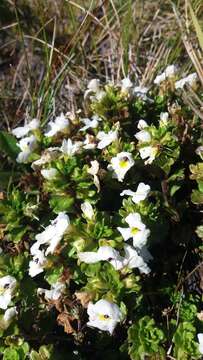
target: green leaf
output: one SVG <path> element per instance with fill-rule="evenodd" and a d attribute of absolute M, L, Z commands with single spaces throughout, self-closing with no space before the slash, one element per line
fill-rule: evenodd
<path fill-rule="evenodd" d="M 197 190 L 193 190 L 191 197 L 191 199 L 193 203 L 198 205 L 203 204 L 203 193 L 201 193 L 201 192 Z"/>
<path fill-rule="evenodd" d="M 52 350 L 53 352 L 52 346 L 41 346 L 39 351 L 41 358 L 45 360 L 45 359 L 49 359 L 51 356 Z"/>
<path fill-rule="evenodd" d="M 196 232 L 196 233 L 198 236 L 199 237 L 202 239 L 203 239 L 203 225 L 201 225 L 197 227 Z"/>
<path fill-rule="evenodd" d="M 175 345 L 173 353 L 174 357 L 178 360 L 184 360 L 199 359 L 200 355 L 198 349 L 198 343 L 194 340 L 196 340 L 196 330 L 194 326 L 189 322 L 182 322 L 184 323 L 180 323 L 174 335 L 173 340 L 173 341 Z"/>
<path fill-rule="evenodd" d="M 15 137 L 8 133 L 4 131 L 0 131 L 0 150 L 4 152 L 7 155 L 13 159 L 16 159 L 17 156 L 20 151 L 19 147 L 17 146 L 17 142 L 15 138 Z"/>
<path fill-rule="evenodd" d="M 40 360 L 40 356 L 36 351 L 32 350 L 30 354 L 30 359 L 33 360 Z"/>
<path fill-rule="evenodd" d="M 178 180 L 183 180 L 185 176 L 184 173 L 184 169 L 180 169 L 178 170 L 169 177 L 167 181 L 168 183 L 171 182 Z"/>
<path fill-rule="evenodd" d="M 159 359 L 165 359 L 164 351 L 161 345 L 164 339 L 164 333 L 160 329 L 155 326 L 155 321 L 148 316 L 144 316 L 144 317 L 140 319 L 137 323 L 133 324 L 128 330 L 128 339 L 129 347 L 128 351 L 131 359 L 134 360 L 143 360 L 146 356 L 155 355 L 159 355 Z"/>
<path fill-rule="evenodd" d="M 198 186 L 199 191 L 203 193 L 203 180 L 199 180 L 198 182 L 197 180 Z"/>
<path fill-rule="evenodd" d="M 202 163 L 198 163 L 194 165 L 195 164 L 191 164 L 189 167 L 192 174 L 191 173 L 190 178 L 197 181 L 201 181 L 202 180 L 203 182 L 203 161 Z"/>
<path fill-rule="evenodd" d="M 74 198 L 70 197 L 66 195 L 63 196 L 59 195 L 56 195 L 52 196 L 49 202 L 50 205 L 54 212 L 57 213 L 63 211 L 71 211 L 74 202 Z"/>
<path fill-rule="evenodd" d="M 30 356 L 31 360 L 47 360 L 51 358 L 52 356 L 53 349 L 51 344 L 51 346 L 44 346 L 44 345 L 40 347 L 39 352 L 37 352 L 33 350 L 31 351 Z"/>
<path fill-rule="evenodd" d="M 61 265 L 62 266 L 55 267 L 47 270 L 45 277 L 45 278 L 50 285 L 56 283 L 59 279 L 59 278 L 62 274 L 63 270 L 63 266 Z"/>
<path fill-rule="evenodd" d="M 115 270 L 111 264 L 107 263 L 102 263 L 98 263 L 92 264 L 81 264 L 81 269 L 82 273 L 86 275 L 88 279 L 86 286 L 85 285 L 84 290 L 90 293 L 95 293 L 95 299 L 99 300 L 103 295 L 111 301 L 115 301 L 116 302 L 119 296 L 124 289 L 124 285 L 120 278 L 119 273 Z"/>
<path fill-rule="evenodd" d="M 9 348 L 5 349 L 3 357 L 3 360 L 21 360 L 19 355 L 17 351 L 18 350 L 16 350 L 12 348 Z"/>
<path fill-rule="evenodd" d="M 173 185 L 170 190 L 170 193 L 171 197 L 182 187 L 178 185 Z"/>
<path fill-rule="evenodd" d="M 8 232 L 8 239 L 13 242 L 16 243 L 20 242 L 21 241 L 23 237 L 30 228 L 28 227 L 30 226 L 24 226 L 23 228 L 23 225 L 17 227 L 12 229 L 12 227 L 8 225 L 6 229 Z"/>

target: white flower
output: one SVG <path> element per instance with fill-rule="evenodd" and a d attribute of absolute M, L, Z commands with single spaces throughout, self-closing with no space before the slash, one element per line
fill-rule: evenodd
<path fill-rule="evenodd" d="M 97 252 L 82 252 L 78 253 L 79 260 L 88 264 L 96 263 L 100 261 L 108 261 L 116 270 L 120 270 L 126 267 L 131 268 L 129 269 L 138 268 L 141 273 L 147 273 L 151 272 L 146 262 L 152 259 L 151 255 L 146 248 L 143 252 L 141 248 L 140 254 L 138 254 L 137 250 L 133 248 L 133 247 L 129 245 L 124 245 L 125 255 L 123 258 L 117 250 L 109 246 L 101 246 Z"/>
<path fill-rule="evenodd" d="M 160 117 L 160 122 L 159 120 L 160 126 L 166 126 L 168 123 L 169 113 L 167 112 L 161 112 Z"/>
<path fill-rule="evenodd" d="M 55 120 L 48 123 L 48 131 L 43 134 L 47 137 L 51 137 L 55 135 L 59 132 L 61 132 L 67 129 L 69 125 L 69 121 L 62 112 L 59 117 L 58 115 Z"/>
<path fill-rule="evenodd" d="M 16 307 L 10 307 L 12 308 L 7 309 L 4 314 L 4 321 L 8 323 L 9 322 L 17 315 L 17 312 Z"/>
<path fill-rule="evenodd" d="M 155 160 L 158 150 L 158 148 L 154 146 L 146 146 L 139 149 L 139 151 L 140 155 L 142 159 L 148 159 L 145 161 L 145 165 L 150 164 Z"/>
<path fill-rule="evenodd" d="M 97 173 L 98 175 L 99 167 L 99 162 L 96 160 L 92 161 L 91 162 L 91 167 L 86 171 L 91 175 L 92 175 L 94 179 L 94 183 L 97 188 L 98 192 L 100 191 L 100 184 L 99 179 Z"/>
<path fill-rule="evenodd" d="M 134 192 L 128 189 L 129 190 L 125 190 L 119 195 L 124 196 L 124 195 L 131 196 L 132 196 L 132 201 L 137 204 L 138 203 L 141 201 L 145 200 L 148 195 L 150 191 L 150 186 L 148 185 L 143 184 L 145 183 L 140 183 L 137 188 L 136 192 Z"/>
<path fill-rule="evenodd" d="M 148 88 L 141 86 L 138 86 L 134 87 L 134 93 L 138 93 L 145 94 L 148 92 Z"/>
<path fill-rule="evenodd" d="M 147 100 L 148 98 L 146 94 L 147 94 L 148 90 L 148 88 L 141 86 L 136 86 L 135 88 L 134 86 L 133 92 L 135 95 L 143 100 Z"/>
<path fill-rule="evenodd" d="M 40 121 L 37 119 L 33 119 L 32 121 L 27 124 L 23 125 L 25 126 L 18 127 L 12 130 L 12 133 L 15 137 L 20 138 L 21 138 L 27 135 L 29 132 L 38 128 L 40 124 Z"/>
<path fill-rule="evenodd" d="M 103 299 L 101 299 L 94 304 L 90 302 L 88 305 L 87 312 L 89 316 L 89 320 L 87 324 L 88 326 L 95 327 L 99 329 L 104 331 L 108 331 L 111 335 L 112 334 L 118 322 L 121 322 L 122 318 L 122 314 L 119 308 L 116 304 Z"/>
<path fill-rule="evenodd" d="M 29 271 L 28 271 L 30 276 L 33 277 L 34 277 L 40 273 L 44 271 L 44 266 L 46 265 L 47 261 L 47 260 L 44 254 L 44 251 L 42 251 L 38 249 L 34 249 L 33 252 L 30 252 L 34 255 L 33 258 L 34 259 L 29 262 Z"/>
<path fill-rule="evenodd" d="M 104 96 L 106 94 L 105 91 L 101 90 L 95 94 L 95 97 L 97 101 L 100 101 Z"/>
<path fill-rule="evenodd" d="M 143 273 L 147 274 L 151 271 L 144 259 L 141 255 L 139 255 L 136 249 L 129 245 L 125 245 L 124 247 L 125 253 L 125 257 L 123 261 L 123 266 L 126 266 L 131 269 L 136 268 L 138 268 L 142 274 Z"/>
<path fill-rule="evenodd" d="M 118 132 L 117 130 L 113 131 L 112 130 L 107 133 L 106 133 L 103 131 L 99 131 L 96 138 L 100 140 L 97 146 L 100 149 L 102 149 L 106 147 L 118 139 Z"/>
<path fill-rule="evenodd" d="M 94 176 L 95 175 L 97 175 L 99 170 L 99 162 L 96 160 L 89 162 L 91 163 L 91 167 L 88 169 L 88 173 Z"/>
<path fill-rule="evenodd" d="M 142 223 L 141 217 L 139 213 L 130 213 L 125 219 L 125 220 L 129 226 L 128 228 L 124 228 L 120 227 L 117 228 L 119 232 L 120 232 L 126 242 L 129 238 L 133 238 L 133 243 L 134 247 L 139 248 L 143 247 L 145 245 L 150 234 L 150 230 L 146 228 L 145 224 Z"/>
<path fill-rule="evenodd" d="M 195 85 L 198 79 L 198 77 L 196 73 L 191 73 L 193 74 L 189 74 L 187 77 L 187 82 L 191 87 Z"/>
<path fill-rule="evenodd" d="M 87 86 L 88 89 L 96 93 L 97 92 L 99 91 L 100 87 L 100 80 L 98 79 L 94 79 L 90 80 Z"/>
<path fill-rule="evenodd" d="M 178 89 L 183 89 L 186 84 L 190 85 L 191 87 L 195 85 L 197 81 L 198 78 L 196 73 L 191 73 L 193 74 L 190 74 L 186 77 L 180 80 L 175 83 L 175 88 Z"/>
<path fill-rule="evenodd" d="M 78 141 L 77 140 L 74 144 L 71 139 L 65 140 L 67 139 L 64 139 L 60 148 L 60 151 L 64 154 L 70 156 L 72 156 L 76 154 L 80 149 L 82 145 L 82 142 Z"/>
<path fill-rule="evenodd" d="M 85 139 L 83 142 L 84 145 L 83 146 L 84 149 L 89 150 L 94 149 L 96 146 L 96 144 L 94 136 L 90 135 L 91 134 L 86 134 Z"/>
<path fill-rule="evenodd" d="M 154 83 L 158 85 L 162 82 L 169 78 L 173 78 L 175 75 L 177 71 L 177 67 L 174 65 L 171 65 L 167 66 L 164 72 L 156 77 L 154 81 Z"/>
<path fill-rule="evenodd" d="M 187 82 L 191 85 L 195 82 L 196 82 L 198 78 L 197 73 L 191 73 L 193 74 L 189 74 L 187 77 Z"/>
<path fill-rule="evenodd" d="M 100 89 L 100 80 L 98 79 L 93 79 L 88 83 L 87 90 L 85 91 L 84 98 L 85 99 L 86 99 L 88 95 L 92 94 L 93 92 L 94 94 L 95 95 L 89 98 L 96 98 L 98 100 L 102 100 L 100 99 L 104 96 L 105 92 L 101 90 Z"/>
<path fill-rule="evenodd" d="M 51 168 L 49 169 L 42 169 L 41 172 L 42 176 L 47 180 L 52 180 L 57 177 L 58 172 L 55 168 Z"/>
<path fill-rule="evenodd" d="M 31 135 L 31 136 L 23 138 L 17 143 L 17 145 L 20 149 L 21 151 L 18 155 L 16 161 L 19 163 L 26 163 L 30 155 L 35 149 L 37 146 L 37 140 L 35 136 L 33 135 Z"/>
<path fill-rule="evenodd" d="M 177 67 L 174 65 L 170 65 L 166 67 L 165 72 L 167 78 L 174 77 L 177 71 Z"/>
<path fill-rule="evenodd" d="M 101 256 L 98 256 L 98 251 L 96 252 L 91 251 L 87 252 L 80 252 L 78 253 L 78 257 L 81 262 L 84 262 L 88 264 L 95 263 L 100 261 L 102 260 L 104 260 L 99 257 Z M 106 258 L 104 259 L 105 261 L 106 259 Z"/>
<path fill-rule="evenodd" d="M 81 209 L 84 215 L 88 220 L 92 220 L 94 217 L 94 211 L 92 205 L 87 201 L 86 201 L 82 204 L 81 205 Z"/>
<path fill-rule="evenodd" d="M 196 150 L 196 152 L 195 150 L 196 154 L 200 156 L 203 161 L 203 146 L 199 146 Z"/>
<path fill-rule="evenodd" d="M 148 125 L 146 121 L 142 119 L 140 119 L 137 126 L 139 130 L 143 130 L 144 128 L 148 127 Z"/>
<path fill-rule="evenodd" d="M 142 143 L 149 142 L 151 141 L 151 137 L 150 133 L 146 130 L 143 130 L 139 131 L 139 132 L 135 134 L 136 139 L 140 142 Z"/>
<path fill-rule="evenodd" d="M 162 74 L 156 76 L 155 80 L 154 78 L 154 83 L 158 85 L 162 82 L 166 80 L 166 75 L 164 71 Z"/>
<path fill-rule="evenodd" d="M 14 318 L 17 314 L 17 312 L 16 307 L 12 307 L 8 309 L 7 309 L 4 314 L 0 321 L 0 329 L 5 330 L 9 327 Z"/>
<path fill-rule="evenodd" d="M 39 248 L 42 244 L 47 244 L 49 245 L 47 249 L 46 250 L 45 255 L 48 255 L 49 253 L 53 254 L 55 250 L 62 238 L 70 223 L 69 217 L 64 212 L 60 212 L 56 218 L 57 219 L 55 219 L 51 221 L 51 225 L 47 226 L 43 232 L 39 234 L 37 234 L 35 238 L 36 238 L 37 242 L 31 247 L 31 254 L 35 254 L 35 253 Z"/>
<path fill-rule="evenodd" d="M 11 301 L 12 298 L 16 287 L 17 285 L 16 279 L 12 276 L 9 275 L 2 277 L 0 279 L 0 308 L 5 310 L 8 306 Z"/>
<path fill-rule="evenodd" d="M 28 151 L 31 152 L 35 147 L 36 141 L 36 137 L 34 135 L 30 135 L 32 136 L 26 137 L 20 140 L 17 144 L 21 151 L 24 152 Z"/>
<path fill-rule="evenodd" d="M 107 261 L 113 265 L 116 270 L 120 270 L 123 266 L 123 259 L 120 255 L 118 251 L 113 248 L 109 246 L 101 246 L 98 250 L 97 252 L 82 252 L 78 253 L 78 257 L 80 261 L 87 263 L 87 264 L 96 263 L 100 261 Z"/>
<path fill-rule="evenodd" d="M 140 119 L 137 126 L 140 131 L 138 132 L 134 135 L 139 142 L 141 143 L 150 142 L 151 140 L 151 135 L 147 129 L 148 127 L 148 123 L 147 125 L 146 121 L 141 119 L 141 121 Z"/>
<path fill-rule="evenodd" d="M 163 121 L 167 122 L 169 117 L 169 113 L 167 112 L 161 112 L 160 116 L 160 120 Z"/>
<path fill-rule="evenodd" d="M 111 164 L 108 165 L 108 169 L 112 171 L 112 170 L 114 171 L 113 176 L 117 178 L 119 180 L 117 181 L 123 182 L 125 176 L 128 170 L 134 165 L 134 161 L 132 157 L 132 154 L 128 152 L 121 152 L 111 159 Z"/>
<path fill-rule="evenodd" d="M 121 91 L 124 92 L 128 91 L 133 85 L 133 84 L 129 78 L 130 77 L 127 77 L 121 80 Z"/>
<path fill-rule="evenodd" d="M 60 297 L 65 291 L 66 287 L 64 283 L 60 282 L 57 282 L 51 285 L 51 289 L 49 290 L 41 288 L 38 288 L 37 292 L 39 295 L 44 294 L 46 299 L 49 300 L 58 300 Z"/>
<path fill-rule="evenodd" d="M 184 78 L 180 80 L 175 83 L 175 88 L 178 89 L 183 89 L 183 87 L 184 87 L 186 83 L 186 79 Z"/>
<path fill-rule="evenodd" d="M 81 121 L 86 125 L 79 130 L 81 131 L 85 131 L 90 128 L 97 128 L 99 124 L 99 121 L 101 121 L 101 117 L 100 119 L 97 115 L 95 115 L 91 118 L 93 119 L 85 118 L 81 119 Z"/>
<path fill-rule="evenodd" d="M 199 333 L 197 334 L 199 345 L 199 351 L 202 355 L 203 353 L 203 333 Z"/>

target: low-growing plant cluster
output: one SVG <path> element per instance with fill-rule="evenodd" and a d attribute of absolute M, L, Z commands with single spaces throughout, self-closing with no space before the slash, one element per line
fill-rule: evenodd
<path fill-rule="evenodd" d="M 201 119 L 182 101 L 182 91 L 189 89 L 202 95 L 197 76 L 194 72 L 181 80 L 176 66 L 170 65 L 155 80 L 150 88 L 137 85 L 128 77 L 116 84 L 111 83 L 103 84 L 96 78 L 90 81 L 84 94 L 83 109 L 54 115 L 42 126 L 41 120 L 26 117 L 24 125 L 15 128 L 9 133 L 0 131 L 0 145 L 2 153 L 0 216 L 1 253 L 0 258 L 0 324 L 1 334 L 0 351 L 4 360 L 88 359 L 172 359 L 183 360 L 200 359 L 203 352 L 203 320 L 201 290 L 201 262 L 203 231 L 201 223 L 201 207 L 203 203 L 203 149 Z"/>

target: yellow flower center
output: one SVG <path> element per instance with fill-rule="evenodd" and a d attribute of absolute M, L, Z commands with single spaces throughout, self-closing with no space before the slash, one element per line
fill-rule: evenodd
<path fill-rule="evenodd" d="M 21 146 L 21 151 L 26 152 L 28 149 L 27 145 L 23 145 L 25 146 Z"/>
<path fill-rule="evenodd" d="M 155 157 L 157 155 L 158 151 L 158 147 L 157 146 L 155 147 L 156 146 L 152 147 L 152 155 Z"/>
<path fill-rule="evenodd" d="M 0 295 L 3 295 L 5 291 L 5 288 L 4 287 L 0 287 Z"/>
<path fill-rule="evenodd" d="M 127 167 L 129 162 L 128 159 L 122 159 L 121 161 L 120 159 L 119 166 L 122 168 L 126 168 Z"/>
<path fill-rule="evenodd" d="M 110 320 L 109 319 L 110 317 L 108 315 L 104 314 L 98 314 L 98 316 L 99 320 L 104 321 Z"/>
<path fill-rule="evenodd" d="M 9 285 L 7 282 L 4 286 L 0 286 L 0 295 L 3 295 L 8 288 L 9 290 Z"/>
<path fill-rule="evenodd" d="M 136 235 L 140 230 L 138 228 L 134 227 L 132 228 L 131 229 L 131 233 L 132 235 Z"/>

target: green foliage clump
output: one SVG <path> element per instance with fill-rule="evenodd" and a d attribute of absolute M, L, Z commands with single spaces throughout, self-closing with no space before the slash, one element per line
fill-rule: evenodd
<path fill-rule="evenodd" d="M 84 360 L 95 358 L 144 360 L 166 359 L 168 355 L 178 360 L 200 359 L 201 353 L 197 335 L 202 333 L 201 306 L 201 284 L 195 279 L 201 258 L 203 232 L 201 222 L 203 187 L 203 168 L 198 156 L 202 157 L 202 132 L 199 119 L 183 101 L 181 93 L 175 84 L 178 78 L 176 74 L 149 89 L 135 86 L 128 77 L 119 83 L 101 85 L 98 79 L 92 79 L 84 96 L 84 109 L 72 114 L 53 115 L 46 119 L 46 124 L 39 119 L 35 119 L 9 133 L 0 132 L 0 147 L 4 161 L 1 167 L 0 194 L 0 353 L 3 359 L 61 360 L 65 358 Z M 197 80 L 194 89 L 199 89 Z"/>
<path fill-rule="evenodd" d="M 165 355 L 164 349 L 161 345 L 163 344 L 164 340 L 164 333 L 160 329 L 156 327 L 154 319 L 153 319 L 148 316 L 142 318 L 136 323 L 129 327 L 128 333 L 129 355 L 132 360 L 142 360 L 144 356 L 151 356 L 152 359 L 154 354 L 160 359 L 164 359 Z"/>

